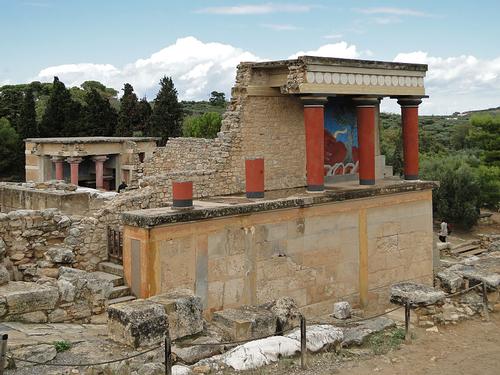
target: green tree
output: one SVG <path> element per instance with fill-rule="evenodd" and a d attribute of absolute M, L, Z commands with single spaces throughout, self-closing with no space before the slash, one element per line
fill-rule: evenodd
<path fill-rule="evenodd" d="M 182 135 L 182 126 L 183 112 L 182 107 L 178 100 L 177 91 L 171 78 L 172 77 L 164 77 L 160 81 L 160 89 L 154 101 L 153 110 L 149 123 L 148 135 L 161 137 L 164 144 L 169 137 L 176 137 Z"/>
<path fill-rule="evenodd" d="M 59 81 L 58 77 L 54 77 L 52 91 L 48 100 L 46 109 L 39 127 L 40 132 L 40 136 L 44 137 L 61 136 L 71 136 L 78 135 L 80 131 L 81 104 L 73 100 L 69 91 L 65 86 L 63 82 Z"/>
<path fill-rule="evenodd" d="M 496 210 L 500 209 L 500 167 L 496 166 L 490 166 L 480 165 L 477 170 L 479 178 L 480 184 L 480 197 L 482 206 L 492 209 Z"/>
<path fill-rule="evenodd" d="M 80 136 L 110 136 L 114 134 L 115 129 L 117 122 L 117 113 L 111 106 L 108 99 L 102 96 L 95 88 L 91 88 L 85 95 L 85 104 L 83 111 L 82 125 L 80 131 Z"/>
<path fill-rule="evenodd" d="M 468 158 L 461 155 L 456 155 L 452 156 L 423 157 L 420 170 L 423 179 L 428 180 L 439 181 L 440 186 L 433 191 L 433 207 L 436 218 L 444 219 L 450 222 L 466 228 L 472 227 L 477 221 L 481 204 L 481 197 L 480 182 L 474 168 L 469 165 L 472 161 Z"/>
<path fill-rule="evenodd" d="M 138 99 L 131 84 L 125 83 L 123 90 L 124 94 L 120 100 L 120 109 L 118 117 L 118 121 L 115 132 L 115 136 L 132 136 L 134 132 L 138 127 L 139 122 Z"/>
<path fill-rule="evenodd" d="M 38 137 L 38 127 L 36 119 L 35 101 L 33 91 L 30 86 L 26 90 L 22 103 L 20 114 L 18 127 L 17 131 L 21 139 L 31 138 Z"/>
<path fill-rule="evenodd" d="M 0 117 L 4 117 L 8 120 L 10 125 L 15 129 L 17 129 L 25 87 L 27 85 L 7 85 L 1 87 L 0 92 Z"/>
<path fill-rule="evenodd" d="M 224 107 L 226 104 L 225 94 L 222 92 L 212 91 L 209 99 L 209 103 L 214 106 L 219 106 Z"/>
<path fill-rule="evenodd" d="M 221 127 L 222 117 L 219 113 L 213 112 L 209 112 L 199 116 L 190 116 L 184 120 L 183 129 L 183 136 L 187 137 L 210 138 L 215 138 Z"/>
<path fill-rule="evenodd" d="M 485 164 L 492 165 L 500 167 L 500 116 L 482 115 L 476 115 L 471 118 L 471 128 L 467 138 L 471 145 L 476 147 L 482 150 L 482 159 Z"/>
<path fill-rule="evenodd" d="M 152 113 L 152 109 L 146 97 L 144 97 L 139 101 L 138 106 L 138 125 L 134 134 L 134 135 L 139 136 L 145 136 L 148 132 L 148 124 L 150 120 Z"/>
<path fill-rule="evenodd" d="M 2 177 L 8 177 L 17 172 L 18 168 L 18 151 L 19 139 L 18 135 L 15 130 L 10 124 L 7 118 L 0 118 L 0 169 Z"/>

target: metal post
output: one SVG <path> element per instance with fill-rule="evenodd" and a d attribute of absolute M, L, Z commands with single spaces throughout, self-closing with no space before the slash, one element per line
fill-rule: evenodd
<path fill-rule="evenodd" d="M 409 301 L 406 301 L 405 304 L 405 341 L 409 342 L 411 338 L 410 335 L 409 324 L 410 326 L 410 305 Z"/>
<path fill-rule="evenodd" d="M 300 318 L 301 339 L 301 368 L 305 370 L 307 366 L 306 363 L 307 348 L 306 343 L 306 320 L 305 318 L 302 314 Z"/>
<path fill-rule="evenodd" d="M 7 350 L 7 346 L 8 334 L 2 334 L 1 338 L 0 349 L 0 375 L 4 375 L 5 361 Z"/>
<path fill-rule="evenodd" d="M 483 281 L 482 285 L 483 301 L 483 310 L 484 316 L 486 321 L 489 321 L 488 299 L 487 291 L 487 287 L 486 282 Z"/>
<path fill-rule="evenodd" d="M 165 365 L 165 374 L 168 375 L 172 375 L 172 358 L 171 345 L 171 341 L 170 336 L 168 330 L 167 331 L 165 336 L 164 349 L 164 353 L 165 359 L 164 357 Z"/>

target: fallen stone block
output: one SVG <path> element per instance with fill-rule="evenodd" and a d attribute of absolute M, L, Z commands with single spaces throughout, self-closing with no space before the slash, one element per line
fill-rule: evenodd
<path fill-rule="evenodd" d="M 436 245 L 437 250 L 442 251 L 442 250 L 451 249 L 451 243 L 447 242 L 437 242 Z"/>
<path fill-rule="evenodd" d="M 479 265 L 465 264 L 458 264 L 450 267 L 449 269 L 467 279 L 476 281 L 481 282 L 485 282 L 487 286 L 494 288 L 500 287 L 500 274 L 496 272 L 492 272 L 485 269 L 481 269 Z"/>
<path fill-rule="evenodd" d="M 446 268 L 445 270 L 438 272 L 436 276 L 439 280 L 443 289 L 450 293 L 455 293 L 458 289 L 462 287 L 464 283 L 463 277 L 452 271 Z"/>
<path fill-rule="evenodd" d="M 220 361 L 238 371 L 245 370 L 249 370 L 261 367 L 277 361 L 283 357 L 289 357 L 294 355 L 300 351 L 300 341 L 295 340 L 284 336 L 274 336 L 268 338 L 249 342 L 239 346 L 225 353 L 220 356 Z"/>
<path fill-rule="evenodd" d="M 277 329 L 277 317 L 269 310 L 260 306 L 242 306 L 237 308 L 218 311 L 213 313 L 212 323 L 218 327 L 232 340 L 239 340 L 263 337 L 269 335 L 275 334 Z"/>
<path fill-rule="evenodd" d="M 52 247 L 47 250 L 46 254 L 50 261 L 54 263 L 63 264 L 71 264 L 75 262 L 75 255 L 71 249 L 64 247 Z"/>
<path fill-rule="evenodd" d="M 333 314 L 334 317 L 338 319 L 349 319 L 351 316 L 352 309 L 349 303 L 345 301 L 340 302 L 334 303 Z"/>
<path fill-rule="evenodd" d="M 0 286 L 0 297 L 6 298 L 5 299 L 9 315 L 20 314 L 43 310 L 51 310 L 55 308 L 59 298 L 58 288 L 47 285 L 41 285 L 29 282 L 16 281 Z"/>
<path fill-rule="evenodd" d="M 183 363 L 188 364 L 193 364 L 203 359 L 211 357 L 222 353 L 223 345 L 217 346 L 218 345 L 210 346 L 198 346 L 176 347 L 175 344 L 171 351 L 177 356 L 177 360 Z M 192 342 L 192 344 L 207 344 L 219 342 L 221 340 L 217 340 L 211 337 L 200 337 Z"/>
<path fill-rule="evenodd" d="M 57 354 L 57 352 L 54 345 L 44 344 L 35 345 L 27 346 L 19 348 L 12 350 L 10 354 L 15 357 L 27 360 L 45 363 L 55 358 Z M 24 367 L 34 366 L 34 364 L 28 362 L 20 361 L 15 361 L 15 365 L 19 368 Z"/>
<path fill-rule="evenodd" d="M 429 286 L 421 284 L 409 282 L 402 282 L 391 286 L 391 295 L 390 299 L 392 303 L 403 305 L 408 302 L 413 306 L 420 306 L 437 303 L 442 303 L 447 295 L 443 291 L 437 290 Z"/>
<path fill-rule="evenodd" d="M 395 326 L 395 322 L 392 320 L 385 317 L 378 317 L 378 318 L 367 320 L 359 323 L 355 326 L 351 327 L 347 327 L 343 329 L 343 339 L 342 346 L 347 347 L 354 345 L 362 345 L 365 341 L 367 337 L 374 333 L 383 331 L 384 330 Z"/>
<path fill-rule="evenodd" d="M 277 319 L 277 331 L 286 331 L 298 326 L 299 326 L 300 322 L 300 318 L 301 314 L 293 298 L 287 297 L 282 297 L 275 300 L 262 305 L 260 306 L 270 311 L 274 314 Z"/>
<path fill-rule="evenodd" d="M 147 346 L 157 344 L 163 341 L 168 327 L 167 318 L 165 311 L 162 305 L 146 300 L 135 300 L 135 301 L 117 304 L 108 307 L 108 335 L 113 340 L 136 348 L 142 346 Z"/>
<path fill-rule="evenodd" d="M 330 348 L 339 349 L 344 337 L 343 332 L 340 328 L 329 325 L 313 325 L 306 328 L 306 346 L 308 351 L 315 352 L 325 349 L 326 350 Z M 299 328 L 286 335 L 285 337 L 291 338 L 300 342 L 301 338 L 301 330 Z"/>
<path fill-rule="evenodd" d="M 172 340 L 196 334 L 204 330 L 204 322 L 202 314 L 203 310 L 201 299 L 193 294 L 190 290 L 178 290 L 148 298 L 148 300 L 154 302 L 163 306 L 168 317 L 169 333 Z"/>

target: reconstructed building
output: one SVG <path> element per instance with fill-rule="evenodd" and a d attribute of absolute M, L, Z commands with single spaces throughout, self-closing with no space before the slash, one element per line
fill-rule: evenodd
<path fill-rule="evenodd" d="M 76 137 L 72 138 L 34 138 L 25 140 L 26 146 L 26 181 L 41 182 L 49 180 L 65 180 L 76 185 L 84 186 L 107 190 L 115 190 L 122 181 L 129 185 L 135 171 L 138 158 L 141 163 L 146 156 L 150 156 L 155 148 L 158 138 L 142 137 Z"/>
<path fill-rule="evenodd" d="M 145 180 L 161 185 L 165 197 L 171 198 L 171 181 L 193 181 L 194 196 L 203 199 L 194 202 L 194 208 L 186 211 L 170 207 L 128 212 L 123 215 L 124 233 L 124 267 L 126 279 L 137 296 L 146 297 L 180 287 L 192 289 L 203 301 L 207 313 L 224 308 L 265 302 L 280 296 L 292 296 L 305 311 L 324 312 L 338 299 L 348 299 L 365 307 L 386 299 L 388 286 L 396 282 L 408 280 L 432 283 L 432 188 L 436 185 L 418 180 L 418 105 L 425 96 L 424 81 L 427 65 L 303 56 L 293 60 L 239 64 L 230 105 L 224 117 L 222 130 L 214 140 L 179 138 L 169 140 L 165 147 L 157 148 L 144 165 Z M 394 178 L 380 151 L 379 104 L 385 97 L 401 104 L 404 153 L 404 179 Z M 261 173 L 264 198 L 256 199 L 262 192 L 250 190 L 261 185 L 247 179 Z M 190 200 L 182 194 L 177 200 Z M 249 169 L 261 168 L 253 175 Z M 152 176 L 162 176 L 161 183 Z"/>

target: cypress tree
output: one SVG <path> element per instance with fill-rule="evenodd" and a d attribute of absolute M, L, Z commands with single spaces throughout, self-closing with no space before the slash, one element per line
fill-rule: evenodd
<path fill-rule="evenodd" d="M 117 122 L 117 113 L 111 106 L 108 99 L 102 96 L 95 88 L 91 88 L 85 95 L 85 101 L 86 105 L 83 109 L 82 127 L 80 133 L 83 136 L 110 136 L 114 134 Z"/>
<path fill-rule="evenodd" d="M 154 101 L 153 112 L 150 119 L 148 134 L 154 136 L 162 137 L 162 143 L 165 143 L 169 137 L 176 137 L 182 135 L 182 125 L 183 113 L 182 106 L 178 100 L 177 91 L 174 86 L 172 79 L 164 76 L 160 81 L 160 89 Z"/>
<path fill-rule="evenodd" d="M 139 122 L 138 107 L 138 99 L 134 91 L 133 86 L 126 82 L 123 89 L 124 93 L 120 101 L 120 109 L 118 117 L 118 121 L 115 132 L 115 136 L 132 136 L 134 131 L 137 127 Z"/>
<path fill-rule="evenodd" d="M 138 117 L 139 121 L 136 127 L 135 131 L 135 135 L 142 136 L 147 135 L 148 131 L 147 127 L 150 120 L 152 114 L 152 110 L 151 106 L 145 97 L 139 101 L 138 106 Z"/>
<path fill-rule="evenodd" d="M 48 100 L 44 115 L 40 124 L 40 136 L 45 137 L 49 137 L 54 136 L 58 137 L 63 136 L 74 136 L 80 133 L 80 121 L 81 108 L 80 104 L 72 99 L 69 90 L 67 90 L 63 82 L 59 81 L 58 77 L 54 77 L 54 79 L 51 94 Z"/>
<path fill-rule="evenodd" d="M 38 128 L 36 118 L 35 101 L 33 91 L 31 87 L 27 87 L 26 91 L 22 102 L 19 121 L 18 132 L 21 139 L 31 138 L 38 137 Z"/>

